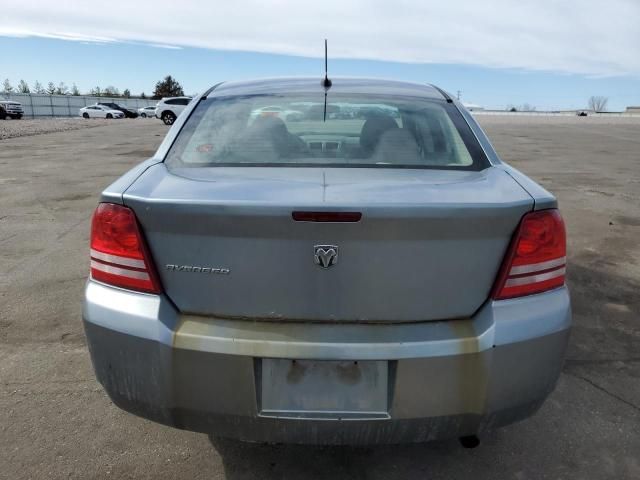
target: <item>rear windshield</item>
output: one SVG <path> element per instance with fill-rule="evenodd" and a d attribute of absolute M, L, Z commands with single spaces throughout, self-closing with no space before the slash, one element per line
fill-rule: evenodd
<path fill-rule="evenodd" d="M 166 161 L 169 167 L 238 166 L 315 166 L 425 168 L 479 170 L 488 166 L 486 157 L 459 111 L 454 105 L 441 101 L 392 96 L 364 96 L 333 94 L 329 91 L 325 105 L 324 94 L 303 96 L 269 95 L 214 97 L 201 101 L 189 118 L 169 152 Z"/>

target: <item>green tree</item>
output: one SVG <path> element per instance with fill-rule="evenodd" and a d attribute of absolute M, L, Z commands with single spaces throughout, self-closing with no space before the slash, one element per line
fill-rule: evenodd
<path fill-rule="evenodd" d="M 56 88 L 55 93 L 59 95 L 65 95 L 67 94 L 69 90 L 65 83 L 64 82 L 60 82 Z"/>
<path fill-rule="evenodd" d="M 9 93 L 13 92 L 14 89 L 10 82 L 8 78 L 4 80 L 3 85 L 3 92 L 5 93 Z"/>
<path fill-rule="evenodd" d="M 103 93 L 104 96 L 110 96 L 114 97 L 116 96 L 120 96 L 119 90 L 116 87 L 112 86 L 106 86 Z"/>
<path fill-rule="evenodd" d="M 145 99 L 147 98 L 144 92 L 142 92 L 140 96 L 141 99 Z"/>
<path fill-rule="evenodd" d="M 50 95 L 51 95 L 55 94 L 56 90 L 56 87 L 54 83 L 53 82 L 49 82 L 46 88 L 46 93 Z"/>
<path fill-rule="evenodd" d="M 96 86 L 96 87 L 90 90 L 90 95 L 95 96 L 102 96 L 102 92 L 100 87 L 98 86 Z"/>
<path fill-rule="evenodd" d="M 153 95 L 153 99 L 159 99 L 165 97 L 170 97 L 183 96 L 184 92 L 182 86 L 171 75 L 167 75 L 164 79 L 156 83 Z"/>
<path fill-rule="evenodd" d="M 30 89 L 27 83 L 22 79 L 21 79 L 19 83 L 18 90 L 19 93 L 27 94 L 30 93 Z"/>
<path fill-rule="evenodd" d="M 38 94 L 42 94 L 46 93 L 46 90 L 45 89 L 39 81 L 36 81 L 34 84 L 33 89 L 34 93 Z"/>
<path fill-rule="evenodd" d="M 131 97 L 131 93 L 129 89 L 125 89 L 122 94 L 123 97 L 125 98 L 129 98 Z"/>
<path fill-rule="evenodd" d="M 74 82 L 72 85 L 71 92 L 71 94 L 74 96 L 79 96 L 80 94 L 80 92 L 78 88 Z"/>

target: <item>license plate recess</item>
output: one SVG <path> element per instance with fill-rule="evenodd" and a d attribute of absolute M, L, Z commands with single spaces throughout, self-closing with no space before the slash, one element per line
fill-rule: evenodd
<path fill-rule="evenodd" d="M 268 417 L 312 418 L 325 419 L 355 419 L 388 418 L 388 361 L 331 361 L 272 359 L 262 359 L 259 378 L 260 404 L 260 415 Z"/>

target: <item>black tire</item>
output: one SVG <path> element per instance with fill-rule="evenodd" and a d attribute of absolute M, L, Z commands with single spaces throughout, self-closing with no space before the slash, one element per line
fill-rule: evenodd
<path fill-rule="evenodd" d="M 139 115 L 143 118 L 146 118 L 147 117 L 146 113 L 142 112 L 144 113 L 142 113 Z"/>
<path fill-rule="evenodd" d="M 2 109 L 0 109 L 0 120 L 5 120 L 7 117 L 6 111 Z"/>
<path fill-rule="evenodd" d="M 83 112 L 83 118 L 88 119 L 90 118 L 89 114 L 87 112 Z"/>
<path fill-rule="evenodd" d="M 111 119 L 113 118 L 112 114 L 108 113 L 107 113 L 106 117 L 107 119 Z"/>
<path fill-rule="evenodd" d="M 19 120 L 22 119 L 22 115 L 15 115 L 10 117 L 15 120 Z"/>
<path fill-rule="evenodd" d="M 169 111 L 167 111 L 162 114 L 161 118 L 165 125 L 171 125 L 175 122 L 176 118 L 176 116 L 173 112 Z"/>

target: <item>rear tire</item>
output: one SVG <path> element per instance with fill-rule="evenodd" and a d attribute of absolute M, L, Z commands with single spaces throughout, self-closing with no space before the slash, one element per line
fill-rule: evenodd
<path fill-rule="evenodd" d="M 175 121 L 176 119 L 176 115 L 172 112 L 171 111 L 167 111 L 162 114 L 162 119 L 165 125 L 172 125 Z"/>
<path fill-rule="evenodd" d="M 18 120 L 22 119 L 22 115 L 14 115 L 16 116 L 12 116 L 11 118 L 17 120 Z"/>
<path fill-rule="evenodd" d="M 83 118 L 88 119 L 90 118 L 89 114 L 86 112 L 85 112 L 82 114 Z"/>
<path fill-rule="evenodd" d="M 146 118 L 147 117 L 146 113 L 143 112 L 143 114 L 142 112 L 140 116 L 143 118 Z"/>
<path fill-rule="evenodd" d="M 113 118 L 112 114 L 108 113 L 106 116 L 107 119 L 111 119 Z"/>

